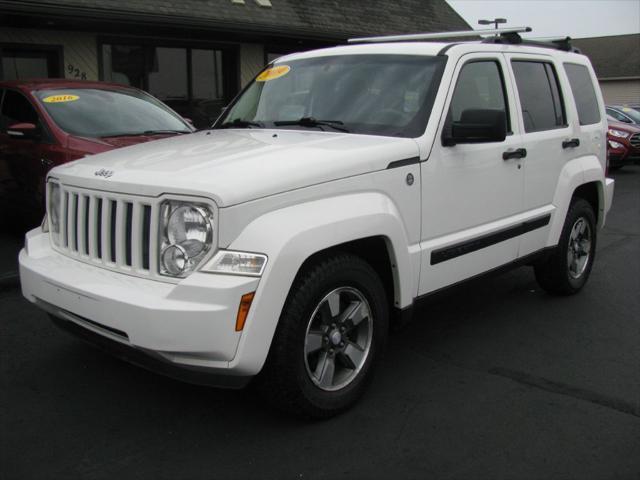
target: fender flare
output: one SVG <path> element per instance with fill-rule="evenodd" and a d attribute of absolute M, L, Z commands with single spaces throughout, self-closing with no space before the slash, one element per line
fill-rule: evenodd
<path fill-rule="evenodd" d="M 570 160 L 561 170 L 553 199 L 553 204 L 556 210 L 552 220 L 547 243 L 547 246 L 554 246 L 558 243 L 564 225 L 565 219 L 575 191 L 582 185 L 593 182 L 597 183 L 599 203 L 599 211 L 595 212 L 598 218 L 598 225 L 602 226 L 604 219 L 605 208 L 604 201 L 604 182 L 605 180 L 603 168 L 597 157 L 593 155 L 589 155 Z"/>
<path fill-rule="evenodd" d="M 419 261 L 411 254 L 412 249 L 419 258 L 419 248 L 410 249 L 401 215 L 393 201 L 387 196 L 378 192 L 364 192 L 326 198 L 294 205 L 270 212 L 252 221 L 228 247 L 232 250 L 261 252 L 268 256 L 268 261 L 247 319 L 234 360 L 230 361 L 230 367 L 246 375 L 255 375 L 260 371 L 265 361 L 285 302 L 295 278 L 304 262 L 315 253 L 347 242 L 381 235 L 385 240 L 393 269 L 396 306 L 403 307 L 411 304 L 417 291 L 419 268 Z"/>

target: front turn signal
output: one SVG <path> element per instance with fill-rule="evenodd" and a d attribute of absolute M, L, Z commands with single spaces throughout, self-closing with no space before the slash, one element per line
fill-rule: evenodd
<path fill-rule="evenodd" d="M 242 331 L 244 327 L 249 311 L 250 307 L 256 293 L 254 292 L 243 295 L 241 298 L 241 301 L 239 306 L 237 315 L 235 331 Z"/>

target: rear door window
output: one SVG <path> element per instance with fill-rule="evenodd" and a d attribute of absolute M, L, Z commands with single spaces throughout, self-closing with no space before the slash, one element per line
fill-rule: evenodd
<path fill-rule="evenodd" d="M 564 67 L 567 74 L 578 112 L 579 121 L 580 125 L 586 125 L 595 124 L 600 122 L 600 112 L 594 87 L 589 70 L 583 65 L 569 63 L 565 63 Z"/>
<path fill-rule="evenodd" d="M 525 132 L 534 132 L 566 127 L 566 117 L 559 84 L 555 70 L 550 63 L 534 61 L 512 61 L 512 66 L 519 94 Z"/>

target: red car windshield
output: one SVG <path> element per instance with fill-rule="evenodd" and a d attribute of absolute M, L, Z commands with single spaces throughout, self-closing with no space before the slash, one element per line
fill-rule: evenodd
<path fill-rule="evenodd" d="M 133 90 L 111 90 L 92 88 L 72 89 L 39 90 L 36 95 L 42 105 L 60 128 L 73 135 L 87 137 L 106 137 L 140 135 L 157 132 L 173 132 L 190 133 L 191 129 L 184 120 L 156 99 L 144 93 Z"/>

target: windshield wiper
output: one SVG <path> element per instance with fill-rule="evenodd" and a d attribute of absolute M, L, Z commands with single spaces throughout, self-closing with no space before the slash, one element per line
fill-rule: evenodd
<path fill-rule="evenodd" d="M 164 130 L 148 130 L 143 132 L 144 135 L 166 134 L 181 134 L 194 133 L 188 130 L 176 130 L 166 129 Z"/>
<path fill-rule="evenodd" d="M 193 133 L 185 130 L 173 130 L 167 129 L 169 130 L 149 130 L 141 132 L 125 132 L 106 135 L 99 136 L 102 138 L 123 137 L 140 136 L 145 135 L 168 134 L 182 134 Z"/>
<path fill-rule="evenodd" d="M 260 122 L 256 122 L 245 120 L 237 118 L 232 121 L 223 123 L 220 126 L 220 128 L 244 128 L 251 127 L 264 128 L 264 124 Z"/>
<path fill-rule="evenodd" d="M 297 120 L 285 121 L 275 121 L 274 125 L 278 126 L 282 126 L 297 125 L 305 127 L 318 127 L 327 126 L 342 132 L 349 133 L 349 130 L 343 126 L 345 124 L 341 121 L 337 120 L 319 120 L 312 117 L 303 117 Z"/>

